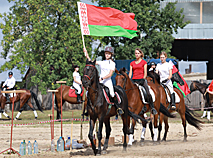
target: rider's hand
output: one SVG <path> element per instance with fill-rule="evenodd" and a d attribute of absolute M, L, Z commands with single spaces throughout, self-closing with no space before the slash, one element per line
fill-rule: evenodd
<path fill-rule="evenodd" d="M 163 79 L 162 83 L 166 83 L 169 79 L 168 78 L 164 80 Z"/>

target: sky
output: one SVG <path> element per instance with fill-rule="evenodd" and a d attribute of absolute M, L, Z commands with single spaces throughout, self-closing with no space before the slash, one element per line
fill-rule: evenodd
<path fill-rule="evenodd" d="M 180 62 L 179 67 L 180 72 L 181 74 L 185 74 L 185 69 L 189 67 L 189 64 L 192 64 L 192 72 L 199 72 L 203 73 L 207 71 L 206 64 L 206 62 L 188 62 L 182 61 L 184 62 Z M 0 0 L 0 13 L 9 12 L 9 8 L 13 5 L 14 2 L 9 3 L 7 0 Z M 13 69 L 14 77 L 17 79 L 15 80 L 21 81 L 21 77 L 25 75 L 20 74 L 20 71 L 16 69 Z M 0 82 L 1 82 L 7 79 L 8 75 L 7 75 L 10 70 L 7 71 L 2 73 L 0 73 Z M 94 4 L 89 0 L 80 0 L 83 2 L 89 4 L 97 5 L 97 3 L 94 3 Z M 8 59 L 6 59 L 0 58 L 0 65 L 1 65 L 7 60 L 8 62 Z M 2 30 L 0 30 L 0 42 L 3 39 Z M 96 43 L 98 42 L 94 43 L 92 47 L 96 47 L 98 44 Z M 0 52 L 2 52 L 2 48 L 0 45 Z M 1 22 L 3 22 L 1 18 L 0 21 Z"/>

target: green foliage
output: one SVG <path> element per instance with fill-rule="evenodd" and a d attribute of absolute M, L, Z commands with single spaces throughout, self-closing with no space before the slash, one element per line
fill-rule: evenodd
<path fill-rule="evenodd" d="M 72 65 L 76 64 L 80 65 L 80 72 L 82 72 L 85 62 L 85 58 L 84 56 L 79 21 L 77 5 L 77 0 L 16 0 L 14 4 L 10 9 L 11 12 L 7 14 L 5 13 L 0 15 L 0 17 L 5 22 L 0 24 L 0 27 L 4 36 L 1 44 L 3 47 L 3 51 L 1 54 L 3 58 L 9 57 L 10 61 L 1 66 L 1 72 L 16 67 L 23 73 L 29 68 L 36 73 L 30 76 L 31 85 L 38 85 L 39 89 L 44 94 L 47 88 L 52 88 L 54 89 L 59 86 L 52 84 L 57 80 L 66 80 L 68 85 L 72 85 L 72 76 L 73 70 Z M 90 44 L 91 40 L 89 38 L 85 38 L 85 40 L 88 52 L 91 52 Z"/>
<path fill-rule="evenodd" d="M 126 13 L 131 12 L 135 14 L 135 19 L 138 24 L 138 37 L 131 39 L 126 38 L 122 37 L 105 37 L 101 39 L 101 43 L 107 44 L 111 44 L 115 49 L 116 59 L 131 59 L 135 58 L 134 54 L 134 50 L 138 47 L 142 49 L 146 57 L 148 56 L 152 58 L 157 56 L 157 52 L 165 51 L 168 53 L 170 52 L 174 39 L 172 35 L 173 33 L 177 33 L 177 28 L 183 28 L 190 22 L 183 22 L 184 15 L 182 15 L 183 10 L 178 11 L 180 12 L 175 11 L 175 3 L 168 3 L 164 9 L 160 9 L 160 0 L 102 0 L 95 0 L 101 6 L 106 6 L 114 8 L 122 11 Z M 99 56 L 103 54 L 100 52 L 96 51 Z M 139 37 L 142 35 L 142 38 Z"/>

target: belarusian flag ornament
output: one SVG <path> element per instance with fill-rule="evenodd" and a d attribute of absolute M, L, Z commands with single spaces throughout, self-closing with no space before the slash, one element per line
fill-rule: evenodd
<path fill-rule="evenodd" d="M 137 33 L 137 23 L 134 19 L 135 15 L 134 13 L 124 13 L 121 11 L 113 8 L 107 7 L 99 7 L 87 4 L 80 2 L 78 2 L 78 8 L 80 23 L 81 27 L 82 35 L 105 36 L 119 36 L 126 37 L 131 39 L 137 36 L 136 31 Z"/>

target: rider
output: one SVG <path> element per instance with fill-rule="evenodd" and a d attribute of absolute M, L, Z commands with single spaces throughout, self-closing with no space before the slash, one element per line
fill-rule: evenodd
<path fill-rule="evenodd" d="M 99 78 L 100 83 L 102 83 L 107 87 L 109 88 L 110 94 L 110 95 L 113 99 L 114 105 L 116 106 L 118 114 L 120 114 L 120 115 L 124 113 L 117 102 L 117 100 L 114 93 L 114 89 L 113 84 L 111 78 L 112 75 L 115 70 L 115 64 L 112 58 L 114 54 L 114 49 L 111 47 L 106 47 L 105 50 L 105 56 L 106 60 L 100 61 L 96 61 L 96 65 L 99 65 L 101 70 L 100 79 Z M 84 48 L 83 50 L 88 60 L 91 61 L 91 60 L 86 49 Z"/>
<path fill-rule="evenodd" d="M 166 63 L 167 53 L 165 52 L 161 52 L 160 57 L 161 63 L 158 63 L 156 69 L 156 73 L 159 73 L 160 77 L 160 81 L 169 88 L 169 90 L 171 94 L 171 109 L 174 110 L 176 109 L 175 100 L 175 95 L 172 82 L 171 80 L 172 76 L 172 70 L 173 68 L 171 64 L 167 62 Z"/>
<path fill-rule="evenodd" d="M 79 71 L 79 66 L 77 65 L 74 66 L 73 79 L 74 79 L 73 82 L 73 86 L 77 91 L 77 102 L 79 102 L 80 104 L 81 100 L 81 96 L 80 95 L 82 91 L 81 86 L 82 84 L 81 77 L 78 71 Z"/>
<path fill-rule="evenodd" d="M 156 66 L 155 62 L 151 62 L 150 65 L 151 66 L 149 70 L 149 71 L 153 71 L 154 70 L 155 72 Z"/>
<path fill-rule="evenodd" d="M 158 113 L 157 112 L 154 106 L 151 94 L 150 94 L 146 78 L 147 76 L 147 62 L 141 58 L 145 57 L 141 49 L 137 48 L 135 50 L 135 54 L 136 60 L 131 62 L 130 64 L 130 68 L 129 77 L 131 80 L 131 77 L 134 82 L 136 82 L 145 88 L 146 91 L 148 96 L 148 101 L 152 111 L 154 115 Z M 147 109 L 146 110 L 146 106 L 144 106 L 142 110 L 143 113 L 145 113 Z M 133 77 L 132 78 L 132 73 L 133 73 Z"/>
<path fill-rule="evenodd" d="M 5 90 L 10 90 L 14 89 L 14 88 L 16 81 L 14 77 L 13 78 L 13 73 L 11 70 L 8 74 L 9 77 L 7 79 L 4 83 L 2 87 L 3 88 L 7 89 Z M 5 93 L 7 100 L 6 102 L 10 102 L 9 95 L 8 93 Z"/>

